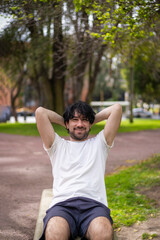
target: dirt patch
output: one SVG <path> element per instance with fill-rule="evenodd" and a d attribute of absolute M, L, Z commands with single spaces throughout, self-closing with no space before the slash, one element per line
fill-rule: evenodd
<path fill-rule="evenodd" d="M 155 185 L 157 186 L 152 186 L 152 188 L 148 189 L 143 189 L 139 191 L 141 194 L 146 195 L 149 199 L 154 200 L 153 205 L 154 203 L 156 207 L 160 207 L 160 185 Z"/>
<path fill-rule="evenodd" d="M 158 216 L 154 218 L 152 217 L 147 220 L 147 221 L 139 223 L 139 222 L 130 227 L 122 227 L 118 233 L 117 234 L 118 240 L 141 240 L 144 233 L 146 233 L 150 236 L 152 236 L 154 233 L 156 237 L 152 238 L 145 238 L 147 239 L 151 239 L 160 240 L 160 215 L 158 215 Z"/>

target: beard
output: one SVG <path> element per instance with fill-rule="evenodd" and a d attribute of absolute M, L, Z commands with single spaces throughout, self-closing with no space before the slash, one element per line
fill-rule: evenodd
<path fill-rule="evenodd" d="M 68 132 L 71 138 L 77 141 L 81 141 L 87 139 L 88 135 L 89 135 L 90 129 L 88 131 L 84 128 L 76 127 L 78 128 L 74 128 L 73 131 L 70 131 L 68 128 Z M 84 130 L 78 134 L 77 132 L 76 134 L 76 130 Z"/>

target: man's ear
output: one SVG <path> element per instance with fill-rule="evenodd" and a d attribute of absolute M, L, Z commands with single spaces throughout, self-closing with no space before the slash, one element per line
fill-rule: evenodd
<path fill-rule="evenodd" d="M 69 134 L 69 125 L 66 121 L 65 126 L 67 131 Z"/>
<path fill-rule="evenodd" d="M 69 126 L 68 122 L 66 122 L 65 125 L 65 126 L 68 131 Z"/>

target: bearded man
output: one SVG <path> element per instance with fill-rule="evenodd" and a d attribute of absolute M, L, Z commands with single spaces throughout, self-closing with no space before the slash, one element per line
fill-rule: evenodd
<path fill-rule="evenodd" d="M 110 215 L 110 210 L 108 207 L 104 176 L 109 149 L 113 146 L 113 142 L 121 122 L 122 112 L 122 108 L 118 103 L 106 108 L 95 114 L 91 106 L 84 102 L 78 101 L 67 108 L 62 116 L 53 111 L 40 107 L 36 111 L 36 116 L 37 126 L 41 137 L 44 144 L 44 148 L 48 154 L 52 165 L 53 181 L 53 198 L 50 207 L 47 211 L 44 220 L 44 228 L 43 233 L 40 239 L 53 240 L 63 240 L 74 239 L 79 235 L 82 239 L 95 240 L 109 240 L 113 239 L 113 229 L 112 227 L 113 221 Z M 96 136 L 89 138 L 89 133 L 92 125 L 104 120 L 107 120 L 103 130 L 99 132 Z M 65 127 L 68 131 L 70 139 L 66 140 L 60 137 L 54 130 L 52 123 L 55 123 Z"/>

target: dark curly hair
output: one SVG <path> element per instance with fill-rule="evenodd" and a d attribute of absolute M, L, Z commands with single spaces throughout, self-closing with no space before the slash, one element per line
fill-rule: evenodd
<path fill-rule="evenodd" d="M 91 125 L 94 121 L 95 117 L 95 113 L 90 105 L 85 102 L 81 101 L 79 101 L 67 107 L 64 113 L 63 114 L 64 122 L 65 124 L 69 122 L 69 119 L 72 119 L 74 116 L 76 110 L 79 114 L 80 114 L 86 117 L 90 123 Z"/>

